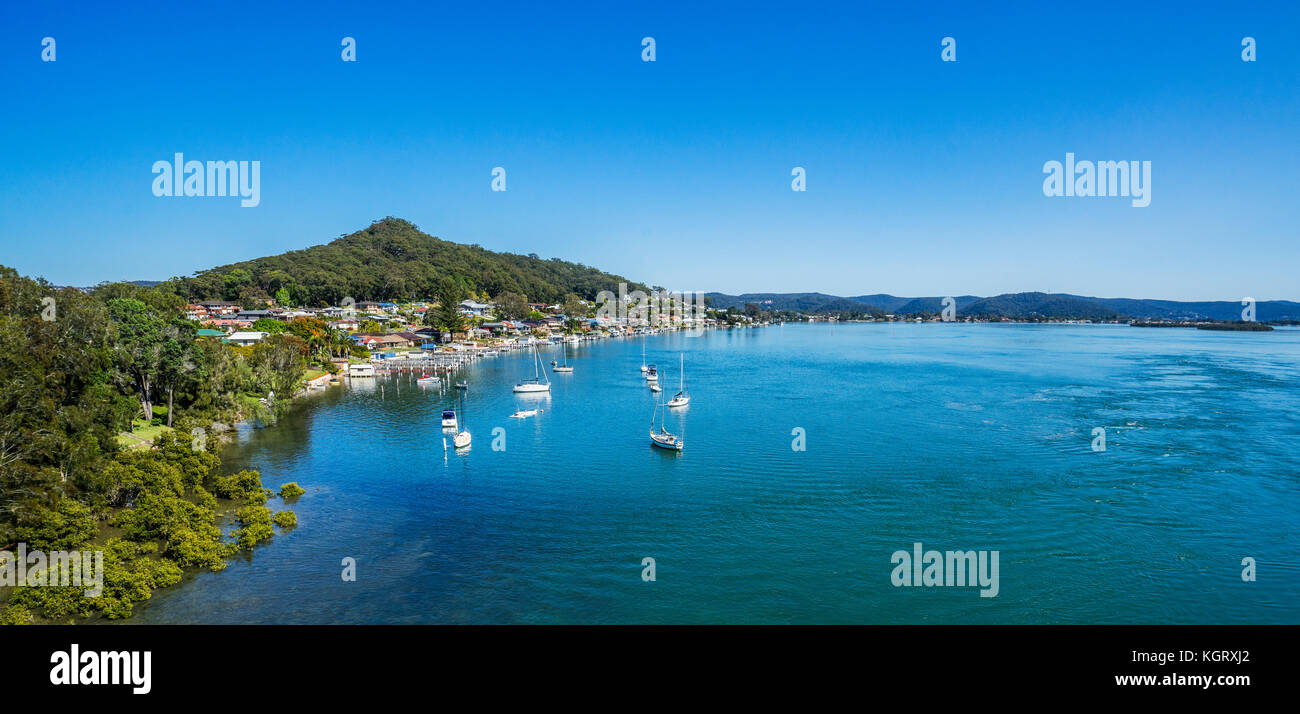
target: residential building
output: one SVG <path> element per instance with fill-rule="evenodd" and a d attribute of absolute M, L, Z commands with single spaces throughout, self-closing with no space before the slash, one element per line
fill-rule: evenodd
<path fill-rule="evenodd" d="M 255 331 L 249 331 L 247 332 L 236 332 L 230 335 L 225 341 L 239 346 L 246 346 L 259 342 L 270 333 Z"/>

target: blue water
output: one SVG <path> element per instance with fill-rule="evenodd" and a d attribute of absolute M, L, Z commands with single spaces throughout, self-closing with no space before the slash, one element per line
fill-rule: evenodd
<path fill-rule="evenodd" d="M 301 523 L 221 573 L 202 573 L 138 606 L 135 623 L 1297 623 L 1300 616 L 1300 329 L 1238 333 L 1114 326 L 914 324 L 792 325 L 647 338 L 649 360 L 663 366 L 666 395 L 674 393 L 683 352 L 693 403 L 667 421 L 687 442 L 680 455 L 651 448 L 646 437 L 654 399 L 640 378 L 641 340 L 609 340 L 569 349 L 573 375 L 552 374 L 550 397 L 513 395 L 512 382 L 533 372 L 525 353 L 481 361 L 456 377 L 471 382 L 466 403 L 472 450 L 444 455 L 438 414 L 448 400 L 405 377 L 376 380 L 373 388 L 337 387 L 309 397 L 277 427 L 244 432 L 223 454 L 226 469 L 259 468 L 268 487 L 296 480 L 308 493 L 291 506 Z M 999 595 L 983 599 L 972 587 L 894 587 L 891 554 L 919 542 L 938 550 L 999 551 Z M 357 559 L 356 582 L 341 579 L 343 557 Z M 518 408 L 544 408 L 534 420 L 507 419 Z M 1106 451 L 1093 451 L 1093 428 L 1106 428 Z M 1257 562 L 1257 581 L 1241 580 L 1246 556 Z M 656 581 L 641 579 L 645 556 L 656 559 Z M 806 451 L 791 449 L 796 426 L 806 432 Z M 491 448 L 496 427 L 504 428 L 505 450 Z"/>

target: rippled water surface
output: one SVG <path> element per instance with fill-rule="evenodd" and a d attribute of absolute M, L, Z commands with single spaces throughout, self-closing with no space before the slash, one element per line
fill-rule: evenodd
<path fill-rule="evenodd" d="M 654 399 L 640 378 L 641 340 L 609 340 L 569 349 L 574 374 L 553 374 L 550 397 L 517 397 L 509 386 L 533 371 L 525 354 L 483 360 L 455 377 L 468 380 L 467 423 L 475 441 L 468 453 L 444 455 L 439 415 L 449 398 L 403 377 L 313 394 L 277 427 L 247 431 L 223 455 L 226 469 L 257 468 L 270 488 L 294 480 L 308 490 L 293 506 L 301 523 L 221 573 L 201 573 L 138 606 L 135 623 L 1159 623 L 1300 622 L 1300 329 L 1238 334 L 1116 326 L 899 324 L 792 325 L 647 338 L 649 358 L 663 367 L 666 393 L 676 391 L 678 354 L 684 352 L 692 405 L 669 416 L 669 428 L 686 434 L 681 455 L 651 448 L 646 437 Z M 891 554 L 917 542 L 938 550 L 999 550 L 1000 593 L 987 599 L 970 587 L 893 587 Z M 356 583 L 340 579 L 344 557 L 357 559 Z M 656 582 L 642 582 L 642 558 L 656 559 Z M 1257 559 L 1257 582 L 1240 578 L 1246 556 Z M 1094 427 L 1106 428 L 1106 451 L 1092 450 Z M 532 420 L 508 419 L 520 407 L 545 410 Z M 791 449 L 796 427 L 806 432 L 806 451 Z M 504 451 L 491 448 L 497 427 L 504 431 Z"/>

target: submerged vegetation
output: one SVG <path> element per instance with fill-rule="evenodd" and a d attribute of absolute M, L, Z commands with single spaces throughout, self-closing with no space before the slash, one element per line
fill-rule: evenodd
<path fill-rule="evenodd" d="M 152 590 L 179 582 L 184 568 L 222 570 L 231 556 L 272 537 L 272 517 L 265 504 L 270 494 L 254 470 L 221 476 L 217 457 L 211 452 L 232 423 L 248 418 L 270 421 L 281 416 L 299 387 L 316 342 L 294 334 L 276 335 L 244 348 L 201 336 L 180 311 L 185 301 L 165 285 L 105 284 L 88 293 L 22 277 L 0 265 L 0 424 L 0 551 L 12 551 L 20 542 L 29 551 L 103 551 L 103 593 L 87 598 L 82 587 L 0 587 L 0 623 L 24 623 L 37 618 L 60 621 L 98 615 L 113 618 L 129 617 L 134 603 L 149 597 Z M 219 498 L 232 502 L 238 527 L 228 536 L 221 531 Z M 124 440 L 137 448 L 124 448 L 119 437 L 148 428 L 150 439 Z"/>

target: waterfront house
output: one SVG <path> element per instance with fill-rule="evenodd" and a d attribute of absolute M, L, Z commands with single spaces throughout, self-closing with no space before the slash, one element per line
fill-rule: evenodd
<path fill-rule="evenodd" d="M 397 348 L 400 347 L 410 347 L 411 341 L 406 338 L 396 334 L 377 335 L 371 334 L 360 334 L 351 336 L 360 345 L 372 351 Z"/>
<path fill-rule="evenodd" d="M 511 324 L 507 321 L 501 322 L 486 322 L 479 325 L 476 329 L 480 329 L 491 334 L 500 335 L 508 334 L 512 331 Z"/>
<path fill-rule="evenodd" d="M 439 341 L 441 334 L 438 329 L 430 327 L 425 327 L 412 331 L 416 338 L 412 341 L 416 344 L 435 343 Z"/>

